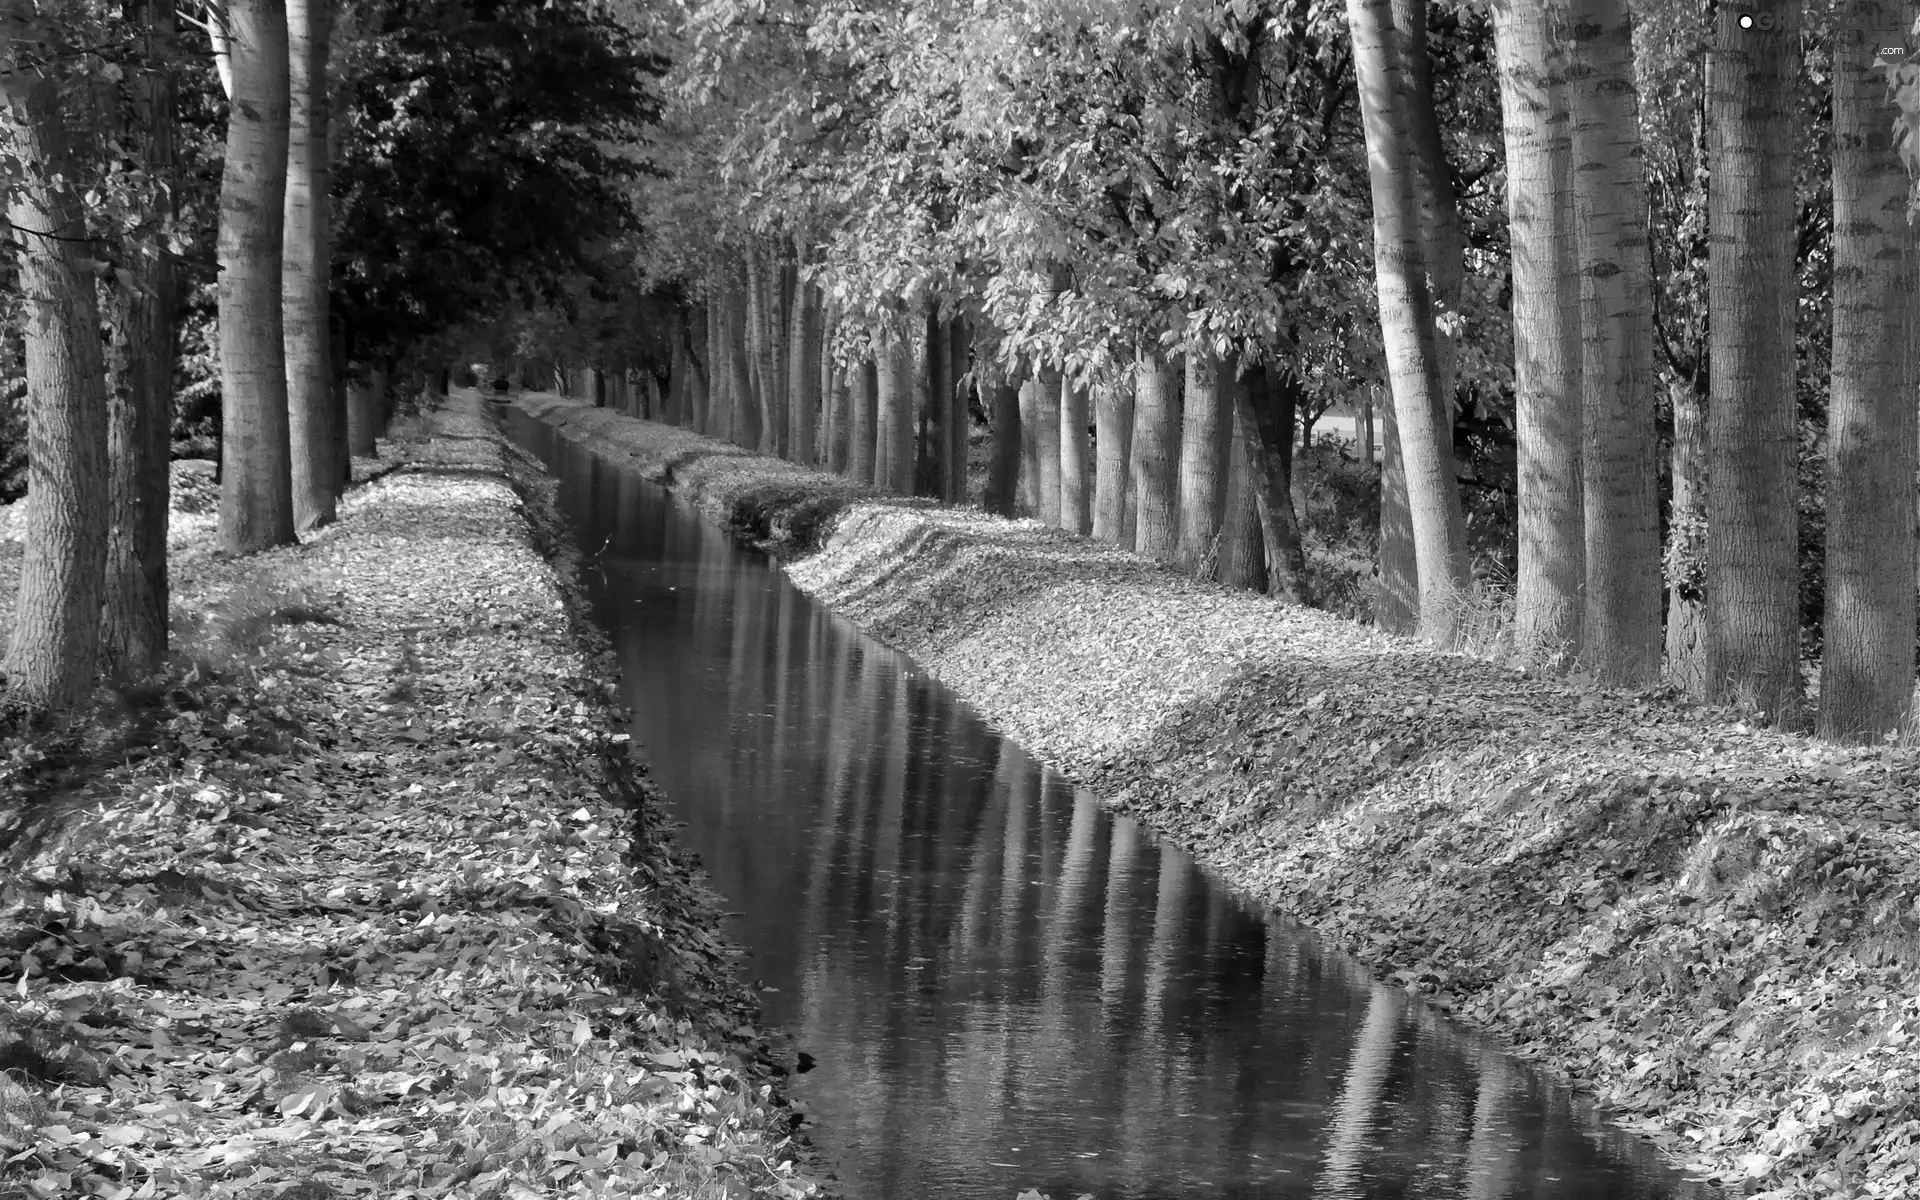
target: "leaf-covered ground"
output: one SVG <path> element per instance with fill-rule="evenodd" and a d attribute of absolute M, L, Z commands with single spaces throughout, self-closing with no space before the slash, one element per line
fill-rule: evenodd
<path fill-rule="evenodd" d="M 1734 714 L 1661 696 L 1595 692 L 1420 647 L 1338 619 L 1182 578 L 1130 555 L 1029 522 L 852 496 L 837 482 L 818 552 L 789 564 L 796 582 L 930 670 L 1048 763 L 1170 834 L 1251 894 L 1293 914 L 1391 978 L 1577 1082 L 1684 1165 L 1754 1196 L 1920 1196 L 1920 752 L 1837 748 L 1743 725 Z M 573 437 L 641 464 L 702 453 L 691 434 L 542 396 L 531 404 Z M 722 514 L 767 480 L 801 481 L 796 468 L 727 450 L 727 473 L 673 479 L 705 512 Z"/>
<path fill-rule="evenodd" d="M 234 561 L 185 552 L 175 578 L 181 664 L 152 688 L 132 689 L 87 732 L 6 741 L 0 780 L 13 821 L 0 918 L 0 1196 L 410 1197 L 811 1196 L 753 1005 L 717 936 L 717 905 L 668 846 L 657 796 L 627 757 L 609 657 L 583 619 L 538 469 L 504 449 L 467 395 L 430 420 L 432 441 L 398 450 L 408 466 L 348 494 L 341 521 L 300 547 Z"/>

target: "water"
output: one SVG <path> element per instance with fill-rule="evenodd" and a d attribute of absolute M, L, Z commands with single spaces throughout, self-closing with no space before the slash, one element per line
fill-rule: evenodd
<path fill-rule="evenodd" d="M 1681 1182 L 1650 1153 L 1476 1035 L 1371 982 L 1363 969 L 1201 874 L 1186 855 L 1045 770 L 912 664 L 799 593 L 765 556 L 742 550 L 662 492 L 514 413 L 509 428 L 562 477 L 561 505 L 592 558 L 586 573 L 599 619 L 615 641 L 638 741 L 719 891 L 739 911 L 728 932 L 751 953 L 743 970 L 764 984 L 765 1015 L 818 1063 L 792 1087 L 816 1120 L 810 1131 L 850 1196 L 871 1200 L 1010 1200 L 1024 1188 L 1101 1200 L 1387 1197 L 1586 1200 L 1706 1196 L 1707 1189 Z"/>

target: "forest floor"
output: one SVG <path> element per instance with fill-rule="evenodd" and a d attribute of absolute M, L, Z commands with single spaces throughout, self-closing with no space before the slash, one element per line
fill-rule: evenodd
<path fill-rule="evenodd" d="M 1645 1134 L 1683 1167 L 1744 1195 L 1910 1197 L 1920 1193 L 1920 752 L 1902 747 L 1842 748 L 1761 728 L 1667 694 L 1589 690 L 1383 635 L 1352 622 L 1185 578 L 1133 555 L 1035 523 L 878 497 L 843 480 L 551 395 L 515 399 L 572 438 L 667 482 L 705 512 L 784 554 L 796 583 L 925 667 L 1046 763 L 1168 834 L 1237 887 L 1304 922 L 1376 971 L 1590 1092 L 1617 1123 Z"/>
<path fill-rule="evenodd" d="M 229 561 L 212 554 L 210 475 L 200 467 L 176 468 L 175 663 L 164 678 L 108 701 L 89 723 L 0 740 L 6 864 L 0 884 L 0 1197 L 537 1197 L 604 1194 L 721 1198 L 814 1196 L 753 997 L 736 977 L 714 899 L 668 841 L 662 804 L 629 757 L 606 645 L 587 623 L 548 480 L 500 440 L 470 394 L 382 445 L 383 461 L 360 461 L 339 522 L 296 547 Z M 18 546 L 4 545 L 0 566 L 17 575 Z"/>

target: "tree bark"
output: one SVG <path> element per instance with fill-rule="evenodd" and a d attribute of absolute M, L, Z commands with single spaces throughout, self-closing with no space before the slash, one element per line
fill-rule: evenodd
<path fill-rule="evenodd" d="M 1125 382 L 1102 383 L 1094 392 L 1096 431 L 1096 468 L 1093 534 L 1098 539 L 1122 546 L 1131 546 L 1133 540 L 1126 535 L 1126 498 L 1130 489 L 1128 471 L 1133 429 L 1133 392 Z"/>
<path fill-rule="evenodd" d="M 1832 360 L 1826 476 L 1826 585 L 1818 730 L 1827 739 L 1870 742 L 1905 729 L 1911 712 L 1915 673 L 1915 525 L 1912 502 L 1916 465 L 1916 395 L 1920 395 L 1920 322 L 1916 322 L 1916 287 L 1920 248 L 1905 215 L 1909 181 L 1892 140 L 1898 114 L 1864 49 L 1835 53 L 1834 80 Z M 1908 5 L 1867 0 L 1852 7 L 1870 30 L 1903 25 Z"/>
<path fill-rule="evenodd" d="M 790 456 L 796 463 L 813 466 L 817 459 L 815 436 L 822 405 L 821 382 L 821 359 L 824 329 L 820 290 L 812 284 L 800 284 L 796 289 L 791 322 L 790 382 L 788 392 L 790 404 L 788 422 Z"/>
<path fill-rule="evenodd" d="M 949 398 L 952 416 L 947 423 L 949 438 L 946 446 L 948 490 L 946 500 L 953 504 L 965 504 L 968 498 L 968 475 L 971 420 L 968 385 L 970 332 L 965 318 L 957 315 L 948 320 L 946 342 L 949 358 L 948 376 L 953 386 Z"/>
<path fill-rule="evenodd" d="M 1661 654 L 1661 572 L 1654 420 L 1656 385 L 1647 222 L 1648 192 L 1641 144 L 1630 18 L 1625 0 L 1570 0 L 1581 49 L 1569 65 L 1569 103 L 1573 115 L 1574 197 L 1582 337 L 1582 470 L 1586 560 L 1582 662 L 1602 684 L 1620 687 L 1643 687 L 1658 679 Z"/>
<path fill-rule="evenodd" d="M 1762 0 L 1748 7 L 1775 26 L 1766 36 L 1739 36 L 1732 10 L 1721 10 L 1722 31 L 1709 52 L 1710 145 L 1709 372 L 1708 675 L 1716 697 L 1755 705 L 1775 722 L 1791 721 L 1802 709 L 1797 605 L 1795 359 L 1795 247 L 1794 114 L 1801 6 L 1797 0 Z"/>
<path fill-rule="evenodd" d="M 1156 351 L 1143 352 L 1137 362 L 1131 471 L 1137 496 L 1136 552 L 1160 562 L 1172 562 L 1178 542 L 1176 474 L 1179 456 L 1180 418 L 1175 365 Z"/>
<path fill-rule="evenodd" d="M 849 457 L 852 477 L 858 482 L 870 485 L 878 483 L 876 468 L 879 396 L 879 368 L 874 359 L 870 357 L 860 362 L 850 374 L 852 419 Z"/>
<path fill-rule="evenodd" d="M 171 193 L 146 215 L 156 224 L 152 232 L 129 241 L 125 278 L 107 285 L 107 440 L 108 532 L 99 653 L 101 669 L 109 678 L 137 678 L 161 669 L 167 649 L 169 596 L 167 550 L 172 373 L 175 359 L 175 273 L 160 232 L 176 215 Z M 130 82 L 133 121 L 129 132 L 152 179 L 175 186 L 175 86 L 167 69 L 139 71 Z M 171 0 L 157 0 L 129 14 L 146 25 L 151 61 L 164 65 L 174 59 L 176 24 Z"/>
<path fill-rule="evenodd" d="M 914 365 L 911 342 L 899 330 L 888 329 L 883 335 L 878 356 L 878 410 L 875 443 L 875 481 L 878 486 L 896 495 L 912 495 L 914 482 L 915 446 Z"/>
<path fill-rule="evenodd" d="M 1470 577 L 1463 516 L 1452 449 L 1450 413 L 1441 386 L 1432 304 L 1420 236 L 1407 124 L 1409 104 L 1400 78 L 1402 69 L 1388 0 L 1347 0 L 1354 41 L 1354 61 L 1367 144 L 1374 215 L 1375 257 L 1378 299 L 1418 565 L 1420 632 L 1437 646 L 1453 645 L 1470 595 Z"/>
<path fill-rule="evenodd" d="M 1090 534 L 1092 529 L 1091 509 L 1093 478 L 1089 432 L 1089 396 L 1085 387 L 1077 385 L 1070 377 L 1063 376 L 1061 395 L 1061 522 L 1063 528 L 1083 536 Z"/>
<path fill-rule="evenodd" d="M 1033 395 L 1036 508 L 1034 515 L 1044 523 L 1057 527 L 1062 524 L 1061 374 L 1056 370 L 1043 367 L 1034 373 Z"/>
<path fill-rule="evenodd" d="M 29 461 L 27 527 L 16 606 L 5 670 L 14 697 L 35 708 L 69 708 L 89 695 L 95 675 L 107 552 L 107 407 L 95 281 L 83 252 L 86 236 L 83 209 L 58 80 L 48 68 L 24 68 L 15 60 L 13 45 L 0 39 L 0 100 L 13 154 L 23 170 L 7 195 L 7 216 L 19 245 L 16 255 L 19 294 L 23 303 Z"/>
<path fill-rule="evenodd" d="M 750 385 L 755 399 L 754 414 L 758 436 L 749 446 L 764 455 L 783 455 L 785 412 L 781 399 L 778 350 L 776 344 L 779 266 L 773 255 L 756 241 L 750 241 L 747 253 L 747 271 L 744 288 L 746 309 L 745 348 L 749 358 Z"/>
<path fill-rule="evenodd" d="M 218 301 L 222 397 L 220 543 L 226 554 L 247 554 L 295 541 L 282 300 L 284 205 L 288 158 L 289 78 L 287 23 L 284 0 L 230 0 L 227 9 L 233 89 L 228 122 L 218 237 Z"/>
<path fill-rule="evenodd" d="M 331 28 L 331 0 L 286 0 L 289 52 L 290 116 L 285 210 L 283 300 L 294 518 L 297 529 L 312 529 L 333 521 L 344 473 L 334 459 L 339 438 L 334 427 L 345 415 L 337 411 L 332 383 L 328 312 L 331 256 L 331 209 L 329 194 L 327 69 Z"/>
<path fill-rule="evenodd" d="M 1229 418 L 1228 476 L 1219 561 L 1218 580 L 1226 585 L 1251 590 L 1263 590 L 1266 580 L 1264 533 L 1259 516 L 1259 478 L 1251 447 L 1258 444 L 1258 429 L 1251 428 L 1252 418 L 1249 407 L 1242 404 L 1238 394 L 1243 388 L 1230 369 L 1221 369 L 1218 376 Z"/>
<path fill-rule="evenodd" d="M 1412 521 L 1398 435 L 1395 405 L 1390 402 L 1380 408 L 1383 461 L 1380 482 L 1380 513 L 1378 571 L 1374 602 L 1375 624 L 1385 632 L 1408 636 L 1417 631 L 1420 589 Z"/>
<path fill-rule="evenodd" d="M 1507 203 L 1512 254 L 1518 505 L 1518 568 L 1514 646 L 1522 663 L 1570 663 L 1580 653 L 1586 577 L 1585 521 L 1581 458 L 1582 406 L 1580 328 L 1573 228 L 1571 119 L 1555 18 L 1564 17 L 1564 0 L 1495 0 L 1493 21 L 1499 66 L 1508 179 Z"/>
<path fill-rule="evenodd" d="M 709 389 L 706 403 L 702 405 L 696 431 L 706 436 L 726 438 L 731 426 L 726 424 L 732 407 L 730 358 L 727 352 L 730 313 L 724 263 L 716 263 L 708 275 L 706 303 L 706 338 Z"/>
<path fill-rule="evenodd" d="M 1672 488 L 1670 506 L 1668 601 L 1666 621 L 1666 668 L 1669 681 L 1697 701 L 1709 698 L 1706 669 L 1706 629 L 1704 576 L 1708 460 L 1705 400 L 1691 382 L 1675 378 L 1668 384 L 1675 432 L 1671 453 Z"/>
<path fill-rule="evenodd" d="M 1018 514 L 1027 517 L 1037 517 L 1039 509 L 1039 445 L 1037 433 L 1038 420 L 1036 386 L 1034 378 L 1030 376 L 1019 387 L 1019 421 L 1016 427 L 1020 436 L 1020 461 L 1018 499 Z"/>
<path fill-rule="evenodd" d="M 380 403 L 374 387 L 371 368 L 363 364 L 354 364 L 349 373 L 347 388 L 347 423 L 350 452 L 353 457 L 371 457 L 377 454 L 377 438 L 381 428 Z"/>
<path fill-rule="evenodd" d="M 1178 561 L 1182 569 L 1205 578 L 1213 577 L 1217 564 L 1218 540 L 1224 521 L 1228 463 L 1228 445 L 1232 430 L 1231 389 L 1222 385 L 1220 360 L 1208 350 L 1196 346 L 1185 355 L 1186 379 L 1181 438 Z"/>
<path fill-rule="evenodd" d="M 751 342 L 752 318 L 751 302 L 753 272 L 744 264 L 732 271 L 729 294 L 727 354 L 729 361 L 731 412 L 729 428 L 730 441 L 744 449 L 754 450 L 761 446 L 762 423 L 761 390 L 754 379 L 758 361 Z"/>
<path fill-rule="evenodd" d="M 946 325 L 939 319 L 937 302 L 930 301 L 920 325 L 918 342 L 921 352 L 916 355 L 915 384 L 918 413 L 918 431 L 915 494 L 944 499 L 947 491 L 948 445 L 947 423 L 951 417 L 950 395 L 953 389 L 947 374 L 950 364 L 946 343 Z"/>
<path fill-rule="evenodd" d="M 1242 364 L 1239 383 L 1233 394 L 1236 410 L 1236 425 L 1255 476 L 1256 512 L 1261 530 L 1269 593 L 1288 604 L 1311 603 L 1300 524 L 1292 500 L 1292 433 L 1300 397 L 1300 380 L 1290 369 L 1256 359 Z"/>
<path fill-rule="evenodd" d="M 990 397 L 991 435 L 991 453 L 982 501 L 985 511 L 1005 517 L 1015 516 L 1025 439 L 1022 432 L 1021 386 L 997 377 L 987 388 Z"/>

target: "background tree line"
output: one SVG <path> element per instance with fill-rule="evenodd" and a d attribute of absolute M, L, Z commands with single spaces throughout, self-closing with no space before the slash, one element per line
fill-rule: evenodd
<path fill-rule="evenodd" d="M 1661 682 L 1842 738 L 1880 738 L 1907 726 L 1914 682 L 1915 262 L 1903 111 L 1914 111 L 1915 67 L 1875 51 L 1905 42 L 1917 14 L 1906 2 L 1630 5 L 1624 0 L 1473 4 L 1444 0 L 873 3 L 712 0 L 655 18 L 672 65 L 658 174 L 641 184 L 646 278 L 671 309 L 654 415 L 900 492 L 964 500 L 969 430 L 990 431 L 980 502 L 1114 542 L 1204 576 L 1311 604 L 1294 461 L 1317 413 L 1345 405 L 1380 442 L 1374 620 L 1449 647 L 1476 639 L 1498 606 L 1519 661 L 1617 687 Z"/>
<path fill-rule="evenodd" d="M 628 190 L 645 165 L 639 134 L 655 117 L 658 57 L 601 7 L 578 0 L 231 0 L 188 9 L 167 0 L 7 0 L 0 8 L 0 181 L 4 186 L 9 458 L 24 456 L 30 504 L 17 614 L 5 664 L 9 697 L 31 709 L 68 707 L 89 693 L 96 678 L 137 679 L 161 667 L 166 650 L 168 462 L 173 450 L 204 452 L 217 437 L 221 479 L 219 540 L 230 555 L 282 545 L 332 520 L 354 456 L 369 454 L 393 404 L 389 378 L 431 387 L 471 324 L 515 307 L 564 306 L 638 228 Z"/>

